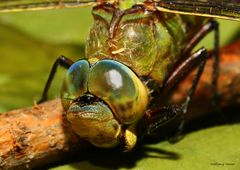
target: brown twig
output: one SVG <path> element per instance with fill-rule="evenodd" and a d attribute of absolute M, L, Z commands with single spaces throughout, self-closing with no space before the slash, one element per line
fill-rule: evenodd
<path fill-rule="evenodd" d="M 46 165 L 55 161 L 59 161 L 66 157 L 69 154 L 79 152 L 84 154 L 84 150 L 90 147 L 89 145 L 74 134 L 66 123 L 64 123 L 63 114 L 63 110 L 59 99 L 55 100 L 46 102 L 42 104 L 34 106 L 30 108 L 25 108 L 11 111 L 0 115 L 0 168 L 5 169 L 16 169 L 14 168 L 29 169 L 35 167 Z M 218 89 L 220 96 L 220 106 L 223 107 L 231 105 L 238 105 L 240 101 L 240 41 L 221 50 L 220 75 L 218 82 Z M 212 65 L 212 61 L 209 60 L 196 92 L 190 111 L 187 118 L 189 121 L 200 117 L 209 112 L 211 97 L 210 78 Z M 184 98 L 187 90 L 191 84 L 194 72 L 180 83 L 173 96 L 171 101 L 179 102 Z"/>
<path fill-rule="evenodd" d="M 40 105 L 36 105 L 30 108 L 15 110 L 5 113 L 0 115 L 0 167 L 4 169 L 30 169 L 34 167 L 45 165 L 52 162 L 63 159 L 67 155 L 73 152 L 86 149 L 88 145 L 78 137 L 72 133 L 72 131 L 64 124 L 61 104 L 59 99 L 47 102 Z"/>

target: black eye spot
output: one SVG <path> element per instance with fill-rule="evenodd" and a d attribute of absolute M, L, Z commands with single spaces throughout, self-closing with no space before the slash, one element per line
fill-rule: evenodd
<path fill-rule="evenodd" d="M 99 99 L 95 96 L 89 93 L 85 93 L 85 94 L 76 99 L 75 102 L 79 103 L 80 107 L 81 106 L 89 105 L 97 101 L 99 101 Z"/>

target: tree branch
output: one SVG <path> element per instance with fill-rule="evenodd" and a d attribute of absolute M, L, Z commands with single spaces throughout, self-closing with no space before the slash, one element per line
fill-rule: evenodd
<path fill-rule="evenodd" d="M 86 149 L 88 145 L 73 133 L 64 122 L 63 117 L 63 110 L 59 99 L 47 102 L 40 105 L 36 105 L 30 108 L 15 110 L 0 115 L 0 167 L 7 169 L 13 169 L 17 167 L 19 168 L 26 169 L 43 165 L 59 160 L 64 158 L 66 154 Z"/>

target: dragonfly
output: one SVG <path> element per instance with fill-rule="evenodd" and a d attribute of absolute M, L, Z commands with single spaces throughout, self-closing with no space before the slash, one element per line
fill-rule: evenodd
<path fill-rule="evenodd" d="M 140 139 L 153 134 L 172 120 L 178 117 L 179 123 L 175 133 L 168 138 L 171 143 L 179 140 L 185 124 L 185 116 L 208 57 L 207 51 L 204 47 L 192 53 L 196 44 L 207 34 L 211 31 L 215 31 L 214 56 L 212 79 L 213 99 L 213 105 L 216 106 L 218 68 L 219 36 L 218 24 L 213 18 L 217 18 L 240 21 L 240 0 L 234 0 L 118 0 L 1 0 L 0 5 L 0 12 L 9 12 L 31 10 L 39 10 L 82 7 L 92 5 L 92 13 L 94 20 L 86 43 L 85 58 L 75 62 L 65 56 L 61 56 L 57 59 L 52 68 L 39 103 L 47 100 L 50 86 L 58 67 L 61 66 L 67 69 L 65 77 L 62 85 L 61 96 L 65 117 L 75 133 L 95 146 L 106 148 L 122 145 L 124 151 L 130 151 Z M 165 104 L 172 91 L 189 72 L 197 67 L 198 69 L 185 100 L 179 105 L 171 104 L 166 106 Z"/>

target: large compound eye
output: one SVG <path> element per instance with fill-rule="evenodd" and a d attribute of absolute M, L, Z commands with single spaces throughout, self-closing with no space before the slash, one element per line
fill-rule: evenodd
<path fill-rule="evenodd" d="M 95 64 L 91 69 L 89 74 L 88 87 L 89 92 L 95 95 L 100 98 L 108 104 L 114 113 L 115 116 L 118 121 L 123 124 L 130 124 L 140 119 L 143 115 L 146 109 L 148 101 L 148 95 L 147 90 L 137 76 L 129 68 L 122 64 L 116 61 L 110 60 L 102 60 Z"/>
<path fill-rule="evenodd" d="M 86 92 L 87 92 L 87 83 L 90 67 L 88 61 L 84 60 L 80 60 L 71 65 L 66 74 L 63 83 L 61 93 L 62 103 L 64 108 L 66 109 L 70 105 L 72 101 L 82 95 Z"/>

